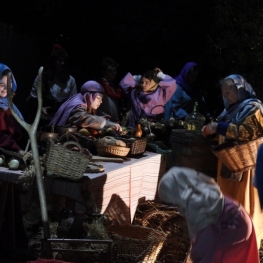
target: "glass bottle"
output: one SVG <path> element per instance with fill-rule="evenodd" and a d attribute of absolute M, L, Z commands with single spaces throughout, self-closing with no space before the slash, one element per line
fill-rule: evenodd
<path fill-rule="evenodd" d="M 189 130 L 195 131 L 200 133 L 203 126 L 205 123 L 205 117 L 201 114 L 198 111 L 198 102 L 195 102 L 193 112 L 187 115 L 185 118 L 186 129 Z"/>

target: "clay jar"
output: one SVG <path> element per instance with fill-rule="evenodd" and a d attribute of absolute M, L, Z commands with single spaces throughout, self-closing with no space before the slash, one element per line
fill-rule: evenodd
<path fill-rule="evenodd" d="M 134 131 L 134 136 L 137 137 L 141 137 L 143 133 L 141 126 L 141 124 L 139 123 L 137 123 Z"/>

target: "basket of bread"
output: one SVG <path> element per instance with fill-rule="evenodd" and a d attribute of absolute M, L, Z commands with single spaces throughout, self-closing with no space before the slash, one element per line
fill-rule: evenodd
<path fill-rule="evenodd" d="M 105 136 L 97 141 L 96 145 L 97 153 L 102 156 L 123 156 L 121 157 L 127 156 L 130 150 L 129 146 L 128 148 L 125 142 L 123 141 L 110 136 Z"/>

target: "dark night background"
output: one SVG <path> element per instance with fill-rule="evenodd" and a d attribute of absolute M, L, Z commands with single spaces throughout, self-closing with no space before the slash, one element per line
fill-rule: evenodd
<path fill-rule="evenodd" d="M 18 91 L 14 101 L 23 113 L 23 107 L 39 68 L 50 55 L 54 41 L 59 34 L 63 34 L 66 38 L 65 45 L 71 58 L 71 74 L 76 78 L 78 89 L 85 81 L 94 78 L 98 61 L 104 56 L 110 56 L 120 63 L 118 74 L 119 80 L 128 70 L 133 74 L 140 74 L 149 69 L 159 67 L 166 73 L 172 76 L 176 76 L 187 61 L 196 61 L 202 67 L 200 82 L 202 86 L 211 111 L 220 112 L 222 108 L 220 91 L 216 88 L 218 81 L 229 74 L 236 73 L 243 75 L 253 86 L 260 99 L 262 99 L 263 61 L 263 0 L 230 0 L 226 1 L 216 0 L 172 0 L 156 1 L 152 0 L 112 1 L 99 0 L 95 1 L 79 0 L 28 0 L 22 1 L 10 0 L 1 4 L 0 29 L 0 52 L 1 62 L 6 64 L 11 68 L 18 83 Z"/>

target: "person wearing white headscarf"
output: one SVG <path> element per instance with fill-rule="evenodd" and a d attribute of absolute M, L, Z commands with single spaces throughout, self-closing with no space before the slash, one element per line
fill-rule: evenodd
<path fill-rule="evenodd" d="M 170 205 L 177 206 L 179 211 L 186 219 L 189 234 L 192 246 L 190 256 L 193 263 L 228 263 L 232 262 L 245 263 L 259 263 L 259 256 L 256 241 L 255 233 L 252 221 L 250 217 L 243 207 L 237 202 L 223 194 L 213 178 L 189 168 L 174 166 L 162 178 L 158 186 L 158 193 L 161 201 L 166 204 Z"/>
<path fill-rule="evenodd" d="M 263 105 L 261 101 L 257 99 L 254 91 L 250 84 L 240 75 L 234 74 L 227 77 L 220 82 L 223 98 L 225 108 L 218 118 L 218 123 L 213 122 L 203 127 L 202 131 L 204 136 L 215 134 L 219 135 L 219 142 L 234 140 L 235 141 L 247 141 L 256 139 L 263 134 Z M 217 181 L 223 193 L 227 194 L 243 205 L 252 218 L 257 236 L 258 247 L 260 247 L 261 241 L 263 237 L 263 213 L 261 212 L 259 199 L 257 191 L 253 186 L 252 180 L 254 175 L 254 168 L 238 173 L 232 173 L 223 165 L 219 161 L 218 168 Z"/>

